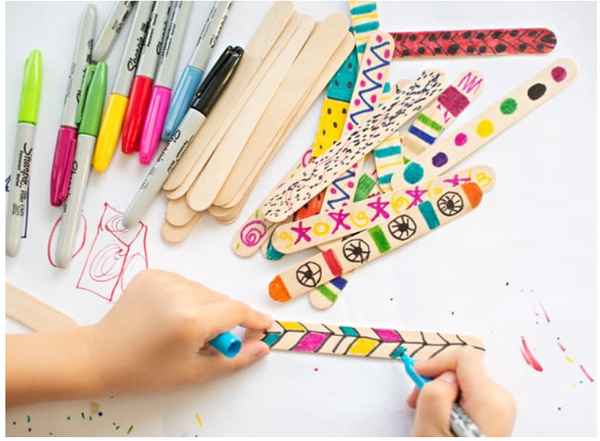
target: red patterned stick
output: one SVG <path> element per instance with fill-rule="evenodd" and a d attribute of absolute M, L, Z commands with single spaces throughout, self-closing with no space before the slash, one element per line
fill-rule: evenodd
<path fill-rule="evenodd" d="M 527 29 L 497 29 L 475 30 L 439 31 L 405 32 L 391 33 L 395 43 L 394 59 L 398 59 L 410 57 L 443 57 L 466 56 L 486 56 L 524 54 L 543 54 L 551 52 L 556 45 L 556 35 L 548 29 L 542 28 L 531 28 Z"/>

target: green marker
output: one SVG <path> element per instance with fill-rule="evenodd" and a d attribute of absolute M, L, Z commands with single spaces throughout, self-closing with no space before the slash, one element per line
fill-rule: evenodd
<path fill-rule="evenodd" d="M 83 202 L 91 168 L 91 163 L 100 126 L 107 87 L 107 65 L 103 61 L 95 65 L 89 66 L 85 74 L 77 117 L 79 122 L 76 152 L 71 173 L 69 192 L 67 197 L 60 229 L 56 252 L 56 265 L 61 268 L 66 268 L 70 262 L 73 251 L 76 236 Z"/>
<path fill-rule="evenodd" d="M 18 120 L 17 141 L 10 182 L 9 186 L 8 205 L 6 212 L 6 256 L 15 256 L 19 249 L 26 213 L 26 203 L 29 185 L 34 136 L 37 122 L 41 91 L 42 79 L 42 56 L 40 50 L 32 50 L 26 61 L 25 66 Z"/>

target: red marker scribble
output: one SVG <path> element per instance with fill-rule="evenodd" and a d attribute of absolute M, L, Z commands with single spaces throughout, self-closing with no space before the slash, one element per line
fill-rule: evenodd
<path fill-rule="evenodd" d="M 580 364 L 579 366 L 583 373 L 590 382 L 594 382 L 595 381 L 588 373 L 583 366 L 583 365 Z"/>
<path fill-rule="evenodd" d="M 520 349 L 522 355 L 527 364 L 537 371 L 542 373 L 543 369 L 540 364 L 529 349 L 524 337 L 525 336 L 521 336 L 522 346 Z"/>
<path fill-rule="evenodd" d="M 54 262 L 52 256 L 52 246 L 55 232 L 58 226 L 62 220 L 62 214 L 57 220 L 52 228 L 48 239 L 47 248 L 47 257 L 49 262 L 52 267 L 57 268 L 57 266 Z M 83 213 L 81 215 L 83 222 L 82 226 L 83 232 L 81 245 L 79 247 L 74 253 L 70 259 L 73 259 L 81 252 L 85 245 L 87 236 L 87 219 Z"/>
<path fill-rule="evenodd" d="M 566 349 L 558 339 L 557 338 L 557 343 L 560 349 L 564 352 L 566 351 Z"/>
<path fill-rule="evenodd" d="M 548 314 L 544 306 L 540 301 L 539 303 L 541 308 L 544 314 L 545 318 L 548 324 L 549 322 L 550 324 L 550 319 Z"/>

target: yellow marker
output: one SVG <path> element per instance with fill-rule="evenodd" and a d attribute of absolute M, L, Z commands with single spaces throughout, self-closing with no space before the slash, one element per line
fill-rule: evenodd
<path fill-rule="evenodd" d="M 128 98 L 119 94 L 111 94 L 107 106 L 101 125 L 99 135 L 93 157 L 93 166 L 96 171 L 100 172 L 104 172 L 109 164 L 119 139 L 120 133 L 128 102 Z"/>

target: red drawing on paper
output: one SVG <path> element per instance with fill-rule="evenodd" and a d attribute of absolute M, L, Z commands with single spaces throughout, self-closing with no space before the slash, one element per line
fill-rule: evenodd
<path fill-rule="evenodd" d="M 48 241 L 47 248 L 47 257 L 50 265 L 56 268 L 57 266 L 54 262 L 52 256 L 53 242 L 54 236 L 59 224 L 62 220 L 62 214 L 57 220 L 51 230 Z M 74 258 L 81 252 L 85 245 L 87 236 L 87 219 L 83 213 L 81 214 L 82 222 L 82 236 L 81 244 L 74 253 L 71 258 Z"/>
<path fill-rule="evenodd" d="M 76 286 L 79 289 L 91 292 L 109 301 L 113 301 L 116 296 L 120 295 L 134 275 L 141 270 L 148 268 L 148 258 L 146 246 L 148 227 L 140 221 L 136 227 L 126 230 L 122 223 L 123 213 L 105 203 L 103 212 L 100 219 L 94 239 L 81 274 Z"/>

